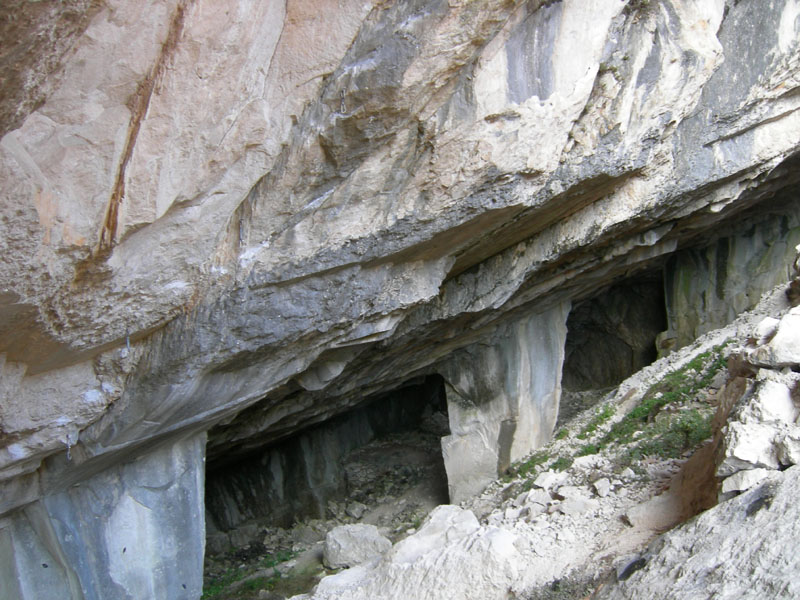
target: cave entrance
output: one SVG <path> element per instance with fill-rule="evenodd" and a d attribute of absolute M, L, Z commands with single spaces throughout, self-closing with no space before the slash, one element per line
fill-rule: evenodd
<path fill-rule="evenodd" d="M 422 513 L 448 501 L 446 476 L 441 449 L 441 438 L 450 434 L 444 380 L 440 375 L 428 375 L 407 382 L 395 390 L 368 398 L 355 408 L 254 453 L 215 464 L 214 456 L 209 457 L 206 478 L 207 547 L 211 555 L 260 541 L 266 528 L 289 528 L 301 521 L 335 519 L 346 522 L 364 522 L 391 529 L 411 526 L 421 518 Z"/>
<path fill-rule="evenodd" d="M 568 317 L 564 364 L 562 374 L 562 395 L 559 413 L 559 424 L 568 420 L 582 410 L 601 400 L 605 393 L 632 374 L 655 361 L 658 356 L 656 337 L 668 327 L 664 296 L 663 271 L 659 269 L 641 273 L 610 286 L 599 293 L 574 305 Z"/>

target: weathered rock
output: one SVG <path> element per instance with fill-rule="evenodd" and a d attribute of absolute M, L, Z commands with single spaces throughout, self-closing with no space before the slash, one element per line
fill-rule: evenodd
<path fill-rule="evenodd" d="M 551 490 L 557 490 L 560 485 L 567 479 L 567 474 L 563 472 L 557 472 L 548 470 L 541 473 L 537 476 L 533 483 L 534 486 L 548 491 Z"/>
<path fill-rule="evenodd" d="M 733 492 L 746 491 L 764 479 L 769 475 L 771 470 L 760 468 L 748 469 L 739 471 L 728 477 L 723 480 L 721 488 L 721 493 L 726 494 Z"/>
<path fill-rule="evenodd" d="M 552 498 L 549 492 L 543 489 L 533 489 L 528 492 L 528 494 L 525 499 L 525 503 L 529 505 L 532 504 L 537 504 L 545 506 L 551 502 Z"/>
<path fill-rule="evenodd" d="M 794 427 L 784 434 L 777 443 L 777 453 L 779 461 L 784 466 L 800 464 L 800 427 Z"/>
<path fill-rule="evenodd" d="M 516 537 L 510 531 L 493 527 L 481 527 L 471 512 L 452 506 L 441 506 L 433 511 L 428 520 L 419 531 L 396 544 L 380 563 L 352 568 L 322 580 L 312 595 L 294 597 L 295 600 L 306 598 L 317 600 L 338 599 L 361 600 L 390 597 L 413 597 L 435 600 L 453 598 L 497 600 L 505 599 L 524 574 L 526 566 L 523 556 L 515 546 Z"/>
<path fill-rule="evenodd" d="M 723 442 L 723 456 L 717 471 L 718 476 L 726 477 L 742 469 L 763 468 L 777 469 L 779 465 L 775 443 L 780 430 L 771 424 L 759 423 L 743 423 L 736 420 L 728 423 Z"/>
<path fill-rule="evenodd" d="M 601 478 L 593 483 L 593 487 L 598 496 L 602 498 L 606 497 L 610 493 L 612 489 L 612 484 L 608 478 Z"/>
<path fill-rule="evenodd" d="M 376 526 L 367 524 L 352 524 L 336 527 L 327 533 L 323 549 L 323 561 L 326 566 L 333 569 L 355 566 L 378 558 L 388 551 L 392 545 L 390 541 L 380 534 Z"/>
<path fill-rule="evenodd" d="M 675 493 L 665 492 L 633 507 L 625 512 L 624 518 L 632 527 L 643 530 L 663 531 L 668 529 L 680 522 L 682 517 L 682 500 Z"/>
<path fill-rule="evenodd" d="M 742 233 L 723 237 L 708 247 L 679 252 L 668 262 L 665 272 L 666 300 L 669 329 L 661 338 L 671 338 L 671 347 L 681 347 L 691 342 L 702 334 L 727 324 L 738 314 L 754 307 L 761 295 L 791 277 L 791 264 L 795 255 L 794 247 L 800 239 L 800 214 L 794 213 L 791 217 L 765 218 Z M 760 335 L 769 335 L 768 321 Z M 780 233 L 788 229 L 788 234 Z"/>
<path fill-rule="evenodd" d="M 555 425 L 560 394 L 560 376 L 566 330 L 564 324 L 569 306 L 560 305 L 550 310 L 515 321 L 497 330 L 490 339 L 458 351 L 437 367 L 446 380 L 451 434 L 441 441 L 450 492 L 450 502 L 458 503 L 478 493 L 509 466 L 549 440 Z"/>
<path fill-rule="evenodd" d="M 757 345 L 762 345 L 770 341 L 777 330 L 780 320 L 772 317 L 764 317 L 757 325 L 753 332 L 753 339 Z"/>
<path fill-rule="evenodd" d="M 351 502 L 346 506 L 345 511 L 347 515 L 357 520 L 362 517 L 367 507 L 363 503 L 357 502 Z"/>
<path fill-rule="evenodd" d="M 642 558 L 644 563 L 624 581 L 604 586 L 594 596 L 603 600 L 639 598 L 659 599 L 678 598 L 760 599 L 769 597 L 792 598 L 800 596 L 800 583 L 796 575 L 800 566 L 800 555 L 797 551 L 797 540 L 800 535 L 800 505 L 796 500 L 800 491 L 800 468 L 793 467 L 784 472 L 773 472 L 757 487 L 711 509 L 661 537 Z"/>
<path fill-rule="evenodd" d="M 574 497 L 566 498 L 555 506 L 556 509 L 563 514 L 570 515 L 576 515 L 596 509 L 599 506 L 596 500 L 578 496 Z"/>
<path fill-rule="evenodd" d="M 755 364 L 777 368 L 800 365 L 800 307 L 795 307 L 781 319 L 776 332 L 768 343 L 758 348 L 750 354 L 751 361 Z"/>
<path fill-rule="evenodd" d="M 784 374 L 764 369 L 760 369 L 757 375 L 752 396 L 747 398 L 747 402 L 733 411 L 733 418 L 744 423 L 757 423 L 794 424 L 800 412 L 800 406 L 796 406 L 792 397 L 792 389 L 800 383 L 800 377 L 792 373 Z"/>

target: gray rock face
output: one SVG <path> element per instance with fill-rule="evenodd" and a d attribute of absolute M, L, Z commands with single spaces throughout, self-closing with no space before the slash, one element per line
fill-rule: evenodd
<path fill-rule="evenodd" d="M 6 520 L 0 530 L 0 572 L 3 582 L 3 598 L 10 600 L 37 600 L 45 598 L 102 599 L 121 598 L 164 598 L 187 599 L 198 598 L 202 590 L 204 542 L 204 520 L 203 497 L 205 434 L 197 434 L 152 453 L 140 460 L 110 468 L 80 484 L 32 503 Z"/>
<path fill-rule="evenodd" d="M 667 264 L 665 270 L 665 288 L 669 330 L 662 335 L 663 350 L 686 345 L 704 333 L 729 323 L 738 314 L 754 307 L 761 295 L 792 276 L 791 266 L 796 252 L 795 247 L 800 241 L 800 209 L 793 200 L 790 205 L 772 215 L 768 214 L 760 216 L 752 223 L 737 227 L 708 247 L 678 252 Z"/>
<path fill-rule="evenodd" d="M 755 488 L 731 500 L 718 505 L 661 537 L 644 557 L 645 565 L 626 580 L 600 590 L 595 597 L 603 600 L 645 598 L 659 599 L 676 598 L 710 598 L 729 599 L 796 598 L 800 593 L 800 583 L 796 575 L 800 564 L 800 555 L 797 551 L 797 540 L 800 533 L 800 506 L 796 501 L 800 488 L 800 467 L 795 466 L 783 472 L 773 472 Z"/>
<path fill-rule="evenodd" d="M 152 444 L 179 444 L 189 434 L 209 430 L 209 456 L 242 456 L 348 410 L 368 396 L 397 388 L 412 377 L 439 372 L 448 381 L 453 437 L 445 443 L 455 496 L 476 489 L 485 478 L 548 437 L 556 415 L 567 308 L 622 278 L 656 266 L 679 248 L 704 245 L 747 210 L 796 193 L 800 144 L 796 2 L 628 2 L 621 0 L 542 2 L 268 2 L 179 0 L 140 2 L 67 2 L 49 17 L 8 29 L 11 49 L 18 31 L 52 31 L 64 41 L 35 46 L 47 55 L 23 65 L 30 88 L 5 92 L 0 102 L 0 250 L 0 512 L 17 524 L 24 510 L 136 459 L 157 461 Z M 23 550 L 0 569 L 26 571 Z M 474 450 L 480 461 L 474 478 L 463 467 Z M 797 227 L 792 223 L 778 233 L 788 239 Z M 61 24 L 70 8 L 77 10 L 68 27 Z"/>

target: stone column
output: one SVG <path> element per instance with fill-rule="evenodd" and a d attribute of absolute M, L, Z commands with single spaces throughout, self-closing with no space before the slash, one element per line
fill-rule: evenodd
<path fill-rule="evenodd" d="M 570 307 L 569 303 L 562 303 L 544 312 L 527 315 L 497 328 L 489 338 L 453 353 L 437 370 L 445 377 L 451 434 L 441 440 L 451 502 L 457 503 L 479 492 L 511 464 L 550 440 L 557 419 L 561 388 L 560 382 L 566 336 L 566 320 Z"/>
<path fill-rule="evenodd" d="M 101 600 L 158 598 L 195 599 L 201 596 L 205 532 L 204 511 L 205 432 L 160 448 L 131 462 L 112 467 L 65 491 L 47 496 L 0 520 L 0 579 L 3 583 L 3 597 L 12 600 L 40 600 L 46 598 L 78 600 Z"/>

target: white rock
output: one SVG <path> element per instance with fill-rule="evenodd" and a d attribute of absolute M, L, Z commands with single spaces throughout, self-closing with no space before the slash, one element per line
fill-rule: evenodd
<path fill-rule="evenodd" d="M 632 507 L 625 512 L 624 516 L 630 525 L 639 529 L 658 531 L 664 530 L 674 525 L 681 519 L 681 501 L 675 494 L 664 493 Z"/>
<path fill-rule="evenodd" d="M 595 509 L 599 507 L 599 503 L 597 500 L 577 496 L 568 498 L 557 505 L 557 510 L 563 514 L 570 515 L 578 515 Z"/>
<path fill-rule="evenodd" d="M 563 529 L 558 532 L 556 538 L 560 541 L 567 542 L 571 542 L 576 539 L 576 535 L 572 530 L 568 529 Z"/>
<path fill-rule="evenodd" d="M 728 477 L 723 481 L 721 490 L 723 494 L 733 492 L 744 491 L 752 487 L 764 479 L 771 471 L 767 469 L 758 468 L 756 469 L 748 469 L 739 471 Z"/>
<path fill-rule="evenodd" d="M 391 555 L 392 561 L 396 563 L 410 563 L 430 551 L 439 547 L 443 539 L 450 542 L 467 536 L 480 528 L 479 522 L 472 512 L 453 505 L 441 505 L 434 509 L 429 515 L 420 529 L 415 535 L 398 542 L 392 550 Z"/>
<path fill-rule="evenodd" d="M 527 494 L 526 501 L 526 505 L 530 507 L 532 505 L 536 505 L 547 506 L 552 500 L 550 493 L 543 489 L 533 489 Z"/>
<path fill-rule="evenodd" d="M 793 426 L 780 440 L 776 445 L 779 462 L 783 465 L 795 465 L 800 464 L 800 428 Z"/>
<path fill-rule="evenodd" d="M 607 496 L 610 493 L 612 485 L 608 478 L 601 478 L 594 482 L 593 486 L 598 496 L 602 498 Z"/>
<path fill-rule="evenodd" d="M 797 551 L 800 532 L 800 467 L 793 467 L 783 472 L 772 471 L 764 483 L 726 502 L 721 503 L 665 534 L 649 548 L 646 562 L 634 575 L 625 581 L 605 586 L 592 597 L 598 600 L 646 599 L 651 600 L 670 600 L 678 598 L 713 598 L 721 600 L 759 600 L 769 598 L 800 598 L 800 555 Z"/>
<path fill-rule="evenodd" d="M 760 423 L 742 423 L 738 421 L 733 421 L 728 423 L 726 432 L 723 439 L 723 459 L 717 470 L 717 476 L 725 477 L 743 469 L 750 469 L 758 467 L 777 469 L 779 465 L 774 439 L 781 432 L 772 425 Z"/>
<path fill-rule="evenodd" d="M 798 416 L 798 410 L 792 399 L 791 391 L 788 385 L 779 379 L 791 379 L 791 377 L 781 377 L 777 374 L 762 369 L 759 374 L 759 381 L 753 398 L 739 413 L 739 420 L 746 422 L 775 422 L 794 423 Z"/>
<path fill-rule="evenodd" d="M 601 468 L 606 463 L 606 459 L 599 454 L 594 454 L 575 458 L 572 464 L 572 468 L 575 469 L 586 472 L 591 470 Z"/>
<path fill-rule="evenodd" d="M 454 506 L 440 506 L 431 513 L 431 517 L 416 534 L 401 541 L 379 562 L 355 567 L 322 579 L 311 597 L 317 600 L 375 600 L 381 598 L 425 598 L 431 600 L 462 598 L 472 598 L 484 600 L 507 600 L 510 590 L 518 588 L 520 582 L 528 573 L 529 558 L 521 553 L 522 545 L 517 535 L 510 531 L 494 527 L 480 527 L 472 513 Z"/>
<path fill-rule="evenodd" d="M 755 364 L 777 368 L 788 366 L 800 365 L 800 311 L 793 309 L 780 320 L 777 331 L 768 344 L 761 346 L 750 354 L 750 359 Z"/>
<path fill-rule="evenodd" d="M 512 502 L 513 506 L 518 507 L 522 506 L 526 503 L 529 493 L 530 492 L 526 491 L 519 494 Z"/>
<path fill-rule="evenodd" d="M 563 483 L 567 478 L 567 474 L 563 472 L 557 472 L 549 470 L 539 474 L 532 484 L 536 487 L 548 490 L 553 490 L 558 489 L 559 485 Z"/>
<path fill-rule="evenodd" d="M 336 527 L 326 535 L 323 551 L 323 563 L 330 568 L 337 568 L 353 566 L 375 559 L 391 549 L 391 542 L 379 533 L 377 526 L 366 524 L 352 524 Z"/>
<path fill-rule="evenodd" d="M 758 345 L 762 345 L 768 341 L 775 333 L 780 322 L 778 319 L 771 317 L 764 317 L 756 326 L 753 332 L 753 337 Z"/>
<path fill-rule="evenodd" d="M 627 467 L 621 472 L 620 477 L 624 480 L 631 480 L 636 478 L 636 475 L 632 469 L 628 467 Z"/>

